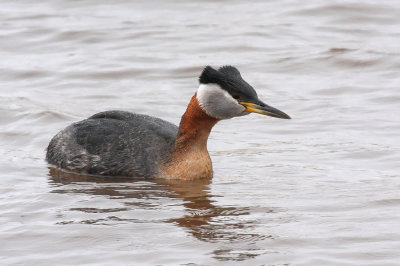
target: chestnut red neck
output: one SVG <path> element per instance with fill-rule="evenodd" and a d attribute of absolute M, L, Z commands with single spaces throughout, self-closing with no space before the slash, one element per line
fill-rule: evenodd
<path fill-rule="evenodd" d="M 209 115 L 200 107 L 199 103 L 195 94 L 192 98 L 188 106 L 186 111 L 182 117 L 180 124 L 179 129 L 178 135 L 175 144 L 175 151 L 177 152 L 186 150 L 192 146 L 207 148 L 207 141 L 210 133 L 213 127 L 219 120 Z"/>
<path fill-rule="evenodd" d="M 162 177 L 169 179 L 191 180 L 200 179 L 211 179 L 213 175 L 212 162 L 207 149 L 207 143 L 208 137 L 212 128 L 219 120 L 210 116 L 203 111 L 198 102 L 195 94 L 191 100 L 186 111 L 182 117 L 174 149 L 170 159 L 166 164 L 161 167 L 160 172 Z"/>

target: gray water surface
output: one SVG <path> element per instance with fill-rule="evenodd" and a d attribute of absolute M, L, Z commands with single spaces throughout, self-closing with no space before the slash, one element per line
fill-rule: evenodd
<path fill-rule="evenodd" d="M 222 265 L 399 265 L 400 257 L 400 6 L 399 1 L 169 1 L 1 1 L 0 22 L 0 264 L 7 265 Z M 173 183 L 149 180 L 105 179 L 72 175 L 49 168 L 45 161 L 45 149 L 51 137 L 69 124 L 104 110 L 119 109 L 156 116 L 177 124 L 198 84 L 197 78 L 204 65 L 220 66 L 226 64 L 236 66 L 265 102 L 288 113 L 293 119 L 289 121 L 262 116 L 256 114 L 221 122 L 214 128 L 209 141 L 209 150 L 213 161 L 215 174 L 212 181 Z"/>

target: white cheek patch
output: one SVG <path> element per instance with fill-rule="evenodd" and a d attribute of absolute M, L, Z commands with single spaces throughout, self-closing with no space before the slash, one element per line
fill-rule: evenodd
<path fill-rule="evenodd" d="M 246 108 L 241 105 L 226 91 L 222 89 L 219 85 L 215 84 L 200 84 L 197 93 L 197 99 L 201 108 L 209 115 L 218 119 L 228 119 L 233 117 L 242 115 L 242 114 L 245 109 Z"/>

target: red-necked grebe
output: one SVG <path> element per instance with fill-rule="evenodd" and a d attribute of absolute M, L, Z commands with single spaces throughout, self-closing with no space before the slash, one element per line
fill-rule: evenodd
<path fill-rule="evenodd" d="M 158 118 L 145 115 L 121 111 L 107 111 L 96 114 L 82 121 L 72 124 L 57 134 L 48 145 L 46 158 L 48 162 L 60 168 L 79 173 L 105 176 L 150 177 L 189 180 L 203 178 L 212 178 L 213 173 L 211 160 L 207 148 L 207 142 L 211 129 L 218 121 L 248 114 L 252 112 L 279 118 L 290 119 L 288 115 L 277 109 L 267 105 L 258 99 L 256 91 L 241 77 L 240 73 L 235 67 L 225 66 L 216 70 L 207 65 L 202 72 L 199 79 L 200 86 L 190 102 L 181 120 L 179 127 Z"/>

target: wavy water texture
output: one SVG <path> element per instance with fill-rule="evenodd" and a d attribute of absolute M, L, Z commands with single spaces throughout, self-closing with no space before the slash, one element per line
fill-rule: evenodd
<path fill-rule="evenodd" d="M 11 265 L 265 265 L 398 265 L 400 242 L 400 88 L 400 5 L 398 1 L 207 1 L 31 1 L 1 1 L 0 18 L 0 222 L 0 265 Z M 177 124 L 197 86 L 197 78 L 204 65 L 218 66 L 227 64 L 236 65 L 246 80 L 255 87 L 261 99 L 289 114 L 294 119 L 286 121 L 253 115 L 220 122 L 210 135 L 209 148 L 214 164 L 215 176 L 212 182 L 170 183 L 145 180 L 105 179 L 71 174 L 49 168 L 44 160 L 46 147 L 52 136 L 69 124 L 104 110 L 119 109 L 156 116 Z"/>

